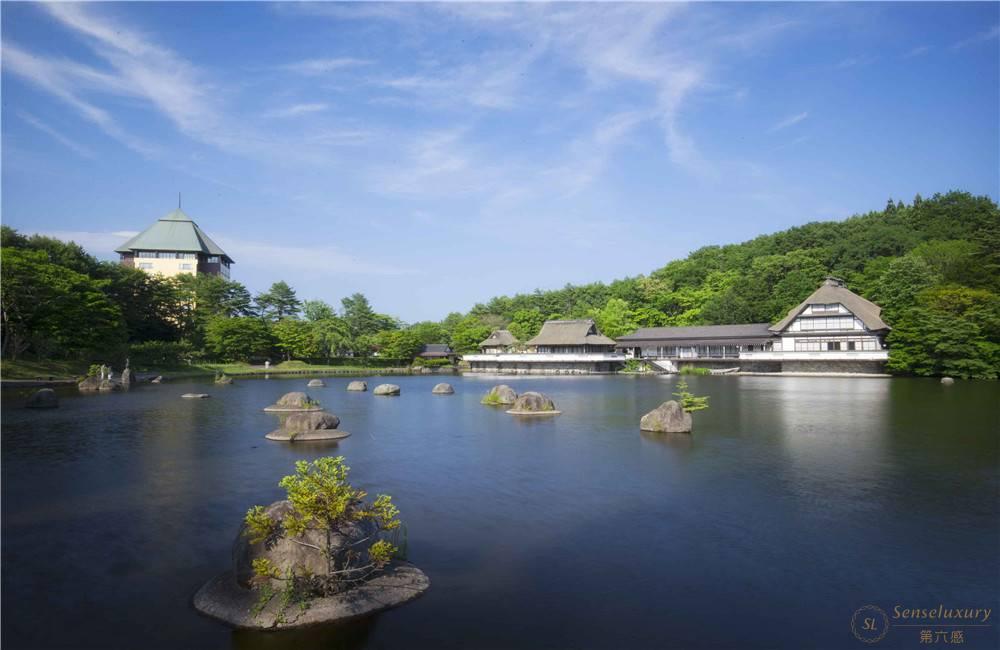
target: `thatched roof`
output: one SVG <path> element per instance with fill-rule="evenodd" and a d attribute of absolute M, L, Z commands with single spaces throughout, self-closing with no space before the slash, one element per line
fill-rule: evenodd
<path fill-rule="evenodd" d="M 489 337 L 480 343 L 478 347 L 486 347 L 509 346 L 518 343 L 518 339 L 508 330 L 504 329 L 500 329 L 492 332 Z"/>
<path fill-rule="evenodd" d="M 805 300 L 790 311 L 786 317 L 770 328 L 772 332 L 779 333 L 783 331 L 810 305 L 841 303 L 860 320 L 869 331 L 882 331 L 892 329 L 880 318 L 881 308 L 877 305 L 857 295 L 844 287 L 842 281 L 835 278 L 827 278 L 819 288 Z"/>
<path fill-rule="evenodd" d="M 611 339 L 599 333 L 594 322 L 591 318 L 584 320 L 560 320 L 546 321 L 538 335 L 527 342 L 528 346 L 560 346 L 579 345 L 612 346 L 616 343 Z"/>

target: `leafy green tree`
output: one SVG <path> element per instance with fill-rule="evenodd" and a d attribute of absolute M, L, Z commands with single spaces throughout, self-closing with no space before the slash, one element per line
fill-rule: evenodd
<path fill-rule="evenodd" d="M 136 269 L 116 264 L 102 263 L 95 271 L 94 277 L 106 280 L 102 290 L 121 310 L 129 343 L 145 341 L 178 341 L 184 334 L 184 322 L 188 309 L 176 282 L 158 275 L 152 275 Z"/>
<path fill-rule="evenodd" d="M 347 324 L 342 319 L 334 317 L 318 320 L 312 323 L 312 331 L 316 348 L 319 355 L 324 357 L 328 360 L 334 357 L 339 357 L 355 351 Z"/>
<path fill-rule="evenodd" d="M 306 320 L 314 322 L 331 319 L 336 317 L 335 310 L 327 303 L 321 300 L 307 300 L 303 302 L 302 309 L 303 314 Z"/>
<path fill-rule="evenodd" d="M 429 344 L 446 343 L 448 340 L 448 336 L 444 328 L 441 324 L 429 321 L 424 321 L 410 325 L 407 329 L 415 335 L 422 344 Z"/>
<path fill-rule="evenodd" d="M 545 321 L 545 317 L 536 309 L 521 309 L 514 312 L 513 317 L 507 328 L 519 341 L 525 342 L 537 335 Z"/>
<path fill-rule="evenodd" d="M 925 261 L 944 282 L 973 286 L 977 286 L 982 279 L 982 267 L 979 260 L 980 248 L 975 242 L 961 240 L 951 240 L 947 241 L 931 240 L 922 243 L 912 250 L 912 255 Z"/>
<path fill-rule="evenodd" d="M 885 320 L 891 325 L 908 310 L 915 306 L 918 294 L 937 283 L 941 279 L 923 258 L 911 254 L 898 258 L 892 259 L 871 288 L 869 296 L 877 304 L 882 307 Z"/>
<path fill-rule="evenodd" d="M 269 356 L 274 343 L 269 324 L 256 317 L 241 317 L 229 318 L 222 316 L 217 316 L 208 321 L 205 330 L 205 347 L 221 361 L 248 361 L 254 358 Z"/>
<path fill-rule="evenodd" d="M 451 349 L 459 354 L 477 352 L 479 343 L 486 339 L 494 329 L 487 325 L 483 324 L 481 320 L 475 316 L 468 316 L 461 321 L 455 328 L 453 332 L 450 344 Z"/>
<path fill-rule="evenodd" d="M 255 301 L 261 317 L 273 321 L 278 321 L 284 318 L 297 316 L 301 310 L 301 302 L 297 297 L 295 292 L 285 281 L 279 281 L 272 284 L 269 290 L 256 296 Z"/>
<path fill-rule="evenodd" d="M 276 345 L 283 353 L 286 360 L 298 359 L 303 360 L 319 356 L 320 352 L 315 330 L 317 323 L 287 317 L 273 324 L 271 329 Z"/>
<path fill-rule="evenodd" d="M 386 330 L 375 335 L 375 345 L 378 349 L 379 356 L 384 358 L 412 360 L 421 350 L 423 345 L 416 333 L 410 330 Z"/>
<path fill-rule="evenodd" d="M 599 330 L 606 336 L 616 338 L 634 332 L 638 326 L 632 317 L 632 312 L 627 302 L 618 298 L 610 298 L 602 309 L 593 311 L 592 315 Z"/>
<path fill-rule="evenodd" d="M 90 352 L 112 353 L 124 344 L 126 334 L 120 310 L 103 292 L 105 282 L 96 281 L 83 274 L 50 262 L 44 251 L 6 248 L 0 254 L 2 330 L 2 348 L 4 355 L 14 360 L 29 350 L 41 358 L 78 357 Z"/>

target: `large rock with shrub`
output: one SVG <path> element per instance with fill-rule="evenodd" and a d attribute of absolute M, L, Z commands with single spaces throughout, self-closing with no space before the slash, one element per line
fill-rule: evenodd
<path fill-rule="evenodd" d="M 99 390 L 103 379 L 96 375 L 90 375 L 83 379 L 78 385 L 78 389 L 82 392 L 95 392 Z"/>
<path fill-rule="evenodd" d="M 490 405 L 513 405 L 519 395 L 510 387 L 506 385 L 497 385 L 490 389 L 490 390 L 482 399 L 480 403 Z"/>
<path fill-rule="evenodd" d="M 296 391 L 287 393 L 284 395 L 274 404 L 263 409 L 268 412 L 291 412 L 318 411 L 322 410 L 321 405 L 315 400 L 303 392 Z"/>
<path fill-rule="evenodd" d="M 547 396 L 538 392 L 530 391 L 522 394 L 517 397 L 508 413 L 518 415 L 555 415 L 561 412 L 556 409 L 554 402 Z"/>
<path fill-rule="evenodd" d="M 690 433 L 692 429 L 692 418 L 690 413 L 684 411 L 677 401 L 671 400 L 663 403 L 655 409 L 642 417 L 640 423 L 640 429 L 644 431 L 671 433 Z"/>

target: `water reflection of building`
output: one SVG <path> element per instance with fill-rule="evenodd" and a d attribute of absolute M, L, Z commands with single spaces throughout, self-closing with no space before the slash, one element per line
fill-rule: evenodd
<path fill-rule="evenodd" d="M 820 287 L 776 324 L 759 323 L 755 324 L 688 327 L 643 328 L 632 334 L 619 338 L 616 345 L 630 357 L 645 359 L 667 371 L 675 371 L 682 365 L 737 369 L 754 372 L 787 372 L 882 373 L 888 356 L 883 339 L 890 328 L 881 318 L 881 308 L 847 289 L 842 281 L 835 278 L 827 278 Z"/>

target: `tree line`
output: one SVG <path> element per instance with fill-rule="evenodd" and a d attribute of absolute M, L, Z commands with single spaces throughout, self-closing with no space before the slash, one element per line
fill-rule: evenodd
<path fill-rule="evenodd" d="M 292 287 L 282 281 L 254 297 L 237 281 L 204 275 L 164 278 L 91 257 L 78 245 L 38 236 L 26 237 L 4 226 L 2 236 L 2 347 L 4 359 L 88 358 L 132 354 L 163 365 L 181 358 L 223 361 L 278 359 L 332 360 L 348 357 L 412 360 L 427 343 L 448 343 L 458 354 L 473 351 L 494 329 L 506 327 L 522 342 L 536 335 L 547 318 L 593 318 L 603 333 L 616 338 L 641 327 L 775 322 L 817 288 L 827 274 L 845 279 L 849 288 L 883 307 L 883 319 L 891 325 L 889 370 L 902 374 L 995 378 L 1000 374 L 1000 211 L 990 198 L 952 192 L 906 202 L 889 200 L 885 208 L 837 222 L 814 222 L 738 244 L 703 247 L 644 276 L 493 298 L 465 313 L 453 312 L 440 321 L 409 324 L 375 311 L 362 293 L 343 299 L 339 309 L 318 300 L 300 301 Z"/>

